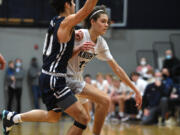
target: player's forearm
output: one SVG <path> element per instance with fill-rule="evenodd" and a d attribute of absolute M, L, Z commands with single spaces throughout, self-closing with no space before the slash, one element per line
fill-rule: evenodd
<path fill-rule="evenodd" d="M 128 86 L 132 89 L 133 89 L 135 93 L 139 93 L 139 92 L 135 86 L 134 86 L 129 78 L 123 69 L 117 64 L 115 60 L 111 60 L 110 62 L 109 60 L 109 64 L 116 75 Z"/>
<path fill-rule="evenodd" d="M 98 1 L 99 0 L 87 0 L 83 7 L 77 12 L 76 17 L 80 19 L 75 19 L 75 21 L 78 20 L 76 21 L 81 21 L 77 23 L 77 24 L 84 20 L 92 11 L 96 5 Z"/>

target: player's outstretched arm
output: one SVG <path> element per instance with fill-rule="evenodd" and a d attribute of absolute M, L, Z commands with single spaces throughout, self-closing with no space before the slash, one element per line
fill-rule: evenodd
<path fill-rule="evenodd" d="M 72 27 L 78 24 L 84 20 L 92 11 L 96 5 L 96 4 L 98 0 L 87 0 L 83 7 L 75 14 L 71 15 L 71 16 L 70 20 L 69 25 L 73 26 Z"/>
<path fill-rule="evenodd" d="M 137 105 L 139 109 L 140 108 L 142 104 L 142 98 L 139 91 L 137 89 L 133 84 L 125 72 L 117 63 L 114 59 L 109 61 L 108 62 L 108 63 L 116 75 L 127 85 L 132 89 L 133 89 L 136 94 L 136 107 Z"/>
<path fill-rule="evenodd" d="M 71 33 L 73 27 L 81 22 L 91 13 L 95 6 L 98 0 L 87 0 L 83 7 L 75 14 L 70 15 L 63 20 L 61 24 L 61 26 L 58 30 L 58 38 L 60 42 L 65 42 L 69 41 Z"/>

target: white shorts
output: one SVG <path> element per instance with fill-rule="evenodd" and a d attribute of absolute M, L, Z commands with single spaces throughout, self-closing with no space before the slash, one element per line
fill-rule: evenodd
<path fill-rule="evenodd" d="M 85 81 L 81 81 L 73 79 L 73 77 L 66 77 L 66 81 L 67 85 L 73 92 L 73 93 L 77 94 L 77 97 L 79 93 L 80 94 L 83 90 L 85 86 L 86 82 Z M 78 97 L 78 101 L 79 100 L 81 104 L 87 103 L 88 101 L 88 99 L 80 97 Z"/>

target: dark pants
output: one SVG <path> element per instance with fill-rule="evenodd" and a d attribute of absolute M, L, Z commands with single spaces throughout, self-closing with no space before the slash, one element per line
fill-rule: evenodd
<path fill-rule="evenodd" d="M 34 100 L 34 105 L 35 109 L 39 109 L 40 108 L 39 105 L 39 99 L 41 96 L 41 92 L 38 86 L 37 85 L 33 85 L 32 88 Z"/>
<path fill-rule="evenodd" d="M 138 110 L 136 106 L 136 102 L 134 98 L 131 98 L 125 101 L 125 113 L 130 114 L 138 114 Z"/>
<path fill-rule="evenodd" d="M 162 117 L 162 121 L 166 120 L 165 119 L 166 114 L 168 111 L 168 98 L 164 97 L 160 100 L 160 104 L 154 107 L 148 108 L 149 110 L 149 115 L 147 116 L 143 116 L 142 120 L 142 124 L 148 125 L 151 124 L 156 124 L 158 121 L 158 116 L 160 115 Z"/>
<path fill-rule="evenodd" d="M 171 116 L 175 116 L 175 112 L 177 107 L 180 107 L 180 96 L 179 98 L 169 99 L 169 109 L 171 113 Z"/>
<path fill-rule="evenodd" d="M 8 87 L 8 100 L 7 109 L 11 111 L 12 111 L 12 105 L 14 97 L 15 95 L 16 103 L 16 112 L 20 113 L 21 111 L 21 102 L 22 88 L 17 88 L 15 89 L 11 87 Z"/>

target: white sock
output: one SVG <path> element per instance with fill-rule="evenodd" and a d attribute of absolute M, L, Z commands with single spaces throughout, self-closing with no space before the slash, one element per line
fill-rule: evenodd
<path fill-rule="evenodd" d="M 111 112 L 112 117 L 114 114 L 115 116 L 115 112 Z"/>
<path fill-rule="evenodd" d="M 119 112 L 119 116 L 122 117 L 124 116 L 124 112 Z"/>
<path fill-rule="evenodd" d="M 7 116 L 7 119 L 10 120 L 11 116 L 12 118 L 13 112 L 9 112 Z"/>
<path fill-rule="evenodd" d="M 21 123 L 22 122 L 20 114 L 18 114 L 13 117 L 13 122 L 16 123 Z"/>

